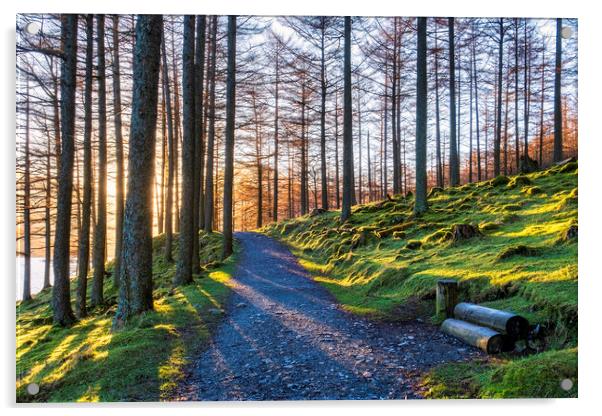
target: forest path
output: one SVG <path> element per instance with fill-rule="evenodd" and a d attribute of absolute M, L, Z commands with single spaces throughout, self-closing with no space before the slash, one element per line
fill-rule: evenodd
<path fill-rule="evenodd" d="M 469 360 L 482 354 L 441 333 L 436 327 L 417 322 L 401 324 L 372 322 L 338 309 L 336 302 L 327 290 L 312 280 L 309 274 L 284 245 L 262 234 L 242 232 L 235 235 L 243 249 L 233 279 L 235 285 L 226 316 L 215 332 L 209 346 L 195 361 L 190 373 L 178 390 L 176 400 L 266 400 L 399 399 L 420 397 L 415 388 L 417 377 L 431 366 L 444 362 Z"/>

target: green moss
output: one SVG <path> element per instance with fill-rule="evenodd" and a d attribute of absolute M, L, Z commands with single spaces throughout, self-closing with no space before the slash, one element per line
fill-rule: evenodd
<path fill-rule="evenodd" d="M 528 187 L 524 187 L 521 192 L 522 192 L 530 196 L 543 193 L 543 190 L 540 188 L 536 186 L 526 186 Z"/>
<path fill-rule="evenodd" d="M 529 185 L 533 184 L 532 183 L 531 179 L 527 176 L 523 175 L 519 175 L 512 177 L 512 179 L 508 182 L 507 187 L 511 189 L 513 189 L 519 186 Z"/>
<path fill-rule="evenodd" d="M 393 234 L 393 238 L 396 239 L 404 239 L 407 235 L 407 233 L 403 231 L 395 231 Z"/>
<path fill-rule="evenodd" d="M 436 281 L 442 278 L 456 279 L 460 282 L 461 300 L 482 303 L 523 314 L 533 323 L 540 323 L 546 328 L 546 348 L 566 349 L 577 346 L 577 245 L 574 238 L 557 242 L 577 220 L 577 175 L 573 172 L 558 172 L 553 169 L 510 178 L 506 186 L 492 186 L 490 181 L 447 189 L 429 200 L 430 209 L 419 218 L 412 217 L 412 201 L 396 204 L 394 210 L 377 210 L 355 216 L 353 227 L 378 226 L 376 233 L 387 230 L 382 234 L 399 238 L 382 238 L 379 243 L 359 247 L 350 254 L 349 245 L 350 234 L 344 237 L 340 228 L 335 234 L 313 240 L 302 233 L 315 223 L 305 218 L 294 220 L 298 225 L 289 233 L 282 233 L 280 224 L 268 226 L 263 231 L 289 244 L 318 282 L 324 285 L 345 308 L 353 312 L 394 320 L 417 313 L 427 314 L 426 319 L 434 317 L 434 298 Z M 455 224 L 478 224 L 484 235 L 455 244 L 447 239 Z M 327 229 L 337 224 L 338 212 L 324 214 L 326 220 L 315 226 Z M 480 366 L 467 365 L 467 378 L 479 376 Z M 527 198 L 524 192 L 535 187 L 546 191 Z M 388 224 L 393 215 L 402 216 L 404 222 Z M 517 357 L 504 357 L 504 364 L 510 365 Z M 478 383 L 473 394 L 485 394 Z M 305 255 L 302 250 L 307 245 L 315 249 Z M 550 365 L 561 357 L 551 356 Z M 389 270 L 404 270 L 399 275 Z M 413 308 L 417 301 L 420 307 Z M 527 367 L 534 371 L 537 367 Z"/>
<path fill-rule="evenodd" d="M 577 397 L 578 388 L 577 381 L 577 348 L 572 348 L 555 351 L 551 351 L 515 360 L 504 359 L 491 363 L 457 363 L 440 366 L 431 371 L 423 380 L 424 395 L 429 398 L 554 398 Z M 561 386 L 561 382 L 567 378 L 573 382 L 572 388 L 566 392 Z"/>
<path fill-rule="evenodd" d="M 493 231 L 499 229 L 502 224 L 501 224 L 498 222 L 484 222 L 479 225 L 479 229 L 482 231 Z"/>
<path fill-rule="evenodd" d="M 53 327 L 50 305 L 51 290 L 45 290 L 35 296 L 32 302 L 17 303 L 17 401 L 69 402 L 78 401 L 157 401 L 172 398 L 176 386 L 184 375 L 184 366 L 206 345 L 211 331 L 220 319 L 230 291 L 228 280 L 232 274 L 236 255 L 221 263 L 207 264 L 208 259 L 217 259 L 221 251 L 222 236 L 218 233 L 200 235 L 201 263 L 207 266 L 201 276 L 196 276 L 193 284 L 176 288 L 171 286 L 176 264 L 164 262 L 163 253 L 164 236 L 159 236 L 153 240 L 154 310 L 134 318 L 123 328 L 117 331 L 111 329 L 117 293 L 113 284 L 105 284 L 105 299 L 109 300 L 103 307 L 92 310 L 90 315 L 69 328 Z M 34 382 L 40 386 L 40 394 L 29 396 L 25 390 L 27 385 Z M 177 252 L 177 237 L 174 241 Z"/>
<path fill-rule="evenodd" d="M 513 246 L 505 248 L 497 257 L 497 260 L 502 260 L 517 256 L 528 257 L 532 257 L 537 256 L 541 254 L 541 248 L 532 247 L 524 245 L 516 245 L 518 246 Z"/>
<path fill-rule="evenodd" d="M 510 212 L 518 211 L 522 209 L 522 205 L 517 203 L 513 204 L 507 204 L 503 206 L 503 211 Z"/>

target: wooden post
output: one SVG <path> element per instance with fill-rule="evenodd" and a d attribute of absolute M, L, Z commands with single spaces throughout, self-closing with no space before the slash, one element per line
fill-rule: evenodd
<path fill-rule="evenodd" d="M 453 317 L 454 308 L 458 302 L 458 284 L 457 280 L 445 279 L 437 281 L 436 298 L 436 314 L 438 315 L 443 312 L 446 318 Z"/>
<path fill-rule="evenodd" d="M 490 354 L 496 354 L 505 351 L 512 351 L 514 344 L 511 338 L 496 331 L 490 328 L 479 326 L 471 323 L 456 319 L 446 319 L 441 326 L 441 330 L 445 333 L 453 336 Z"/>

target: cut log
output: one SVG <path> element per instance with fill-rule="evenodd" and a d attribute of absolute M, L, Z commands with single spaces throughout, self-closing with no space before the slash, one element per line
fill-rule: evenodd
<path fill-rule="evenodd" d="M 489 354 L 496 354 L 505 351 L 511 351 L 514 347 L 513 341 L 508 337 L 490 328 L 480 326 L 464 321 L 450 318 L 445 320 L 442 324 L 441 329 L 444 333 L 455 337 L 470 345 L 477 347 Z"/>
<path fill-rule="evenodd" d="M 513 313 L 494 309 L 469 303 L 458 303 L 454 309 L 454 314 L 455 318 L 486 326 L 496 330 L 515 339 L 524 339 L 528 336 L 529 324 L 526 319 Z"/>
<path fill-rule="evenodd" d="M 555 166 L 563 166 L 568 164 L 569 163 L 575 162 L 577 160 L 575 157 L 571 157 L 566 159 L 565 159 L 561 161 L 555 163 Z"/>
<path fill-rule="evenodd" d="M 445 317 L 449 318 L 454 316 L 454 308 L 458 302 L 458 284 L 457 280 L 445 279 L 437 281 L 436 298 L 436 312 L 438 316 L 441 313 L 445 313 Z"/>

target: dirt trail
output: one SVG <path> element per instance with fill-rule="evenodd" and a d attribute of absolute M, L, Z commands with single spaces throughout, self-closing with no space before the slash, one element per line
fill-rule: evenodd
<path fill-rule="evenodd" d="M 179 390 L 178 400 L 285 400 L 390 399 L 419 398 L 416 388 L 417 377 L 431 366 L 446 362 L 469 360 L 482 355 L 477 349 L 469 347 L 441 333 L 433 326 L 420 323 L 398 324 L 379 323 L 356 317 L 339 309 L 331 294 L 311 279 L 308 273 L 284 245 L 264 235 L 253 233 L 236 233 L 242 252 L 234 277 L 235 286 L 225 318 L 218 328 L 208 348 L 197 358 L 189 376 Z"/>

